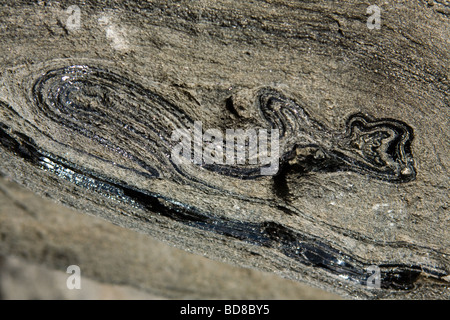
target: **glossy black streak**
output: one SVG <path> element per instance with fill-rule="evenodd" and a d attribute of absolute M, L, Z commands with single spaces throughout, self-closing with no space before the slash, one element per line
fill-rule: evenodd
<path fill-rule="evenodd" d="M 413 129 L 403 122 L 391 119 L 375 119 L 369 116 L 361 114 L 351 115 L 346 123 L 346 131 L 341 133 L 328 128 L 311 118 L 302 106 L 278 92 L 269 88 L 263 88 L 258 95 L 258 103 L 262 116 L 272 128 L 278 128 L 280 132 L 280 138 L 284 147 L 281 159 L 281 166 L 285 165 L 286 160 L 296 158 L 295 165 L 288 170 L 296 170 L 301 173 L 310 172 L 325 172 L 349 170 L 363 174 L 367 174 L 375 178 L 391 182 L 407 182 L 415 179 L 415 171 L 413 157 L 411 151 L 411 143 L 413 139 Z"/>
<path fill-rule="evenodd" d="M 49 71 L 37 80 L 31 92 L 40 111 L 55 122 L 71 129 L 97 142 L 136 163 L 152 176 L 158 177 L 161 171 L 167 171 L 170 167 L 179 172 L 179 168 L 169 159 L 173 145 L 170 139 L 173 129 L 190 130 L 193 126 L 193 121 L 182 110 L 159 95 L 119 75 L 103 69 L 82 65 L 77 65 Z M 376 120 L 364 115 L 353 115 L 348 119 L 346 132 L 342 133 L 327 128 L 310 117 L 302 106 L 284 96 L 278 91 L 268 88 L 262 88 L 257 95 L 257 103 L 267 128 L 280 129 L 280 167 L 286 165 L 287 161 L 296 157 L 296 150 L 307 149 L 309 153 L 301 152 L 302 156 L 298 159 L 296 168 L 301 171 L 325 172 L 349 170 L 391 182 L 406 182 L 415 178 L 415 170 L 410 146 L 414 135 L 412 129 L 403 122 L 390 119 Z M 204 164 L 202 168 L 224 175 L 246 179 L 260 178 L 260 167 L 247 165 L 209 165 Z M 132 140 L 136 145 L 144 147 L 151 158 L 142 158 L 137 151 L 133 153 L 133 145 L 128 144 Z M 142 114 L 142 105 L 148 106 L 151 114 Z M 111 130 L 114 134 L 98 127 L 100 123 Z M 227 100 L 227 109 L 231 108 L 232 100 Z M 139 123 L 139 128 L 133 125 Z"/>
<path fill-rule="evenodd" d="M 366 270 L 370 265 L 357 260 L 351 256 L 331 247 L 325 243 L 311 236 L 297 232 L 275 222 L 270 221 L 259 223 L 254 223 L 219 217 L 215 217 L 190 205 L 182 205 L 177 201 L 173 201 L 161 195 L 131 187 L 125 184 L 116 182 L 98 174 L 79 167 L 45 152 L 38 150 L 33 141 L 16 132 L 9 132 L 9 128 L 0 123 L 0 143 L 3 149 L 23 158 L 28 162 L 78 185 L 94 191 L 106 197 L 152 212 L 156 212 L 161 215 L 192 227 L 234 238 L 256 245 L 279 250 L 286 256 L 301 264 L 322 269 L 361 285 L 366 285 L 369 275 Z M 419 266 L 385 264 L 379 265 L 381 274 L 381 287 L 386 289 L 405 290 L 412 289 L 416 280 L 422 271 L 442 277 L 446 273 L 438 273 L 434 270 L 427 270 Z"/>
<path fill-rule="evenodd" d="M 32 100 L 38 113 L 49 119 L 56 125 L 66 128 L 103 146 L 106 150 L 142 169 L 139 173 L 148 178 L 177 179 L 183 178 L 188 182 L 199 182 L 200 178 L 191 172 L 185 172 L 171 160 L 170 155 L 173 145 L 171 134 L 174 129 L 191 129 L 194 122 L 178 107 L 159 95 L 126 78 L 104 69 L 82 65 L 77 65 L 48 71 L 39 76 L 32 89 Z M 301 172 L 324 172 L 348 170 L 390 182 L 405 182 L 415 178 L 415 172 L 411 150 L 412 129 L 404 123 L 393 119 L 375 119 L 362 115 L 354 115 L 348 118 L 345 132 L 334 131 L 313 120 L 299 104 L 271 88 L 263 88 L 257 94 L 257 105 L 266 128 L 277 128 L 280 133 L 281 172 L 273 179 L 278 186 L 278 196 L 283 197 L 289 192 L 283 185 L 285 177 L 290 171 Z M 362 285 L 366 284 L 368 264 L 336 249 L 316 238 L 271 221 L 257 223 L 216 216 L 198 209 L 192 204 L 186 204 L 146 190 L 142 190 L 85 168 L 39 148 L 32 139 L 0 123 L 0 142 L 1 148 L 37 167 L 52 173 L 65 180 L 109 198 L 145 210 L 151 214 L 156 213 L 189 226 L 241 240 L 259 246 L 276 249 L 289 258 L 303 265 L 313 266 Z M 410 289 L 423 267 L 400 265 L 381 265 L 382 286 L 395 289 Z M 236 165 L 228 166 L 200 166 L 214 174 L 219 174 L 238 179 L 260 179 L 259 166 Z M 226 108 L 232 110 L 232 100 L 228 100 Z M 13 111 L 6 103 L 0 103 L 1 107 Z M 290 214 L 289 209 L 278 206 L 280 210 Z M 437 271 L 427 270 L 431 275 Z M 209 187 L 209 182 L 200 181 Z"/>

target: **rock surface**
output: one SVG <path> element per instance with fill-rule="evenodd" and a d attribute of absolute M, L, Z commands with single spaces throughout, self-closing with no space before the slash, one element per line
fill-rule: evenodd
<path fill-rule="evenodd" d="M 1 299 L 290 299 L 339 299 L 339 296 L 253 269 L 243 269 L 180 250 L 140 233 L 116 226 L 106 221 L 80 213 L 38 196 L 14 183 L 0 178 L 0 295 Z M 81 276 L 81 290 L 69 290 L 65 284 L 70 274 L 65 272 L 70 265 L 80 266 Z"/>
<path fill-rule="evenodd" d="M 450 7 L 447 1 L 410 1 L 380 5 L 380 28 L 368 28 L 368 4 L 356 1 L 301 2 L 279 1 L 256 2 L 238 1 L 129 2 L 111 1 L 106 5 L 90 1 L 66 11 L 72 2 L 6 2 L 1 12 L 2 29 L 0 95 L 0 169 L 3 174 L 39 194 L 118 225 L 150 235 L 185 250 L 239 266 L 256 268 L 352 298 L 449 298 L 449 224 L 448 199 L 449 109 Z M 276 175 L 259 175 L 259 165 L 178 164 L 173 161 L 171 134 L 178 128 L 195 133 L 195 121 L 203 124 L 203 129 L 275 129 L 280 131 L 280 167 Z M 372 288 L 371 271 L 380 279 L 379 288 Z M 64 259 L 74 253 L 65 250 L 52 259 Z M 2 245 L 11 248 L 15 243 L 2 237 Z"/>

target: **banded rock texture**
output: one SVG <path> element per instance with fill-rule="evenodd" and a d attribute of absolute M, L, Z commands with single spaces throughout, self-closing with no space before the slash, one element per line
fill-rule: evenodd
<path fill-rule="evenodd" d="M 118 292 L 113 287 L 126 285 L 139 289 L 140 294 L 146 293 L 149 298 L 185 299 L 335 299 L 339 296 L 267 273 L 252 269 L 242 268 L 213 260 L 172 247 L 147 235 L 114 225 L 105 220 L 84 214 L 39 196 L 13 182 L 0 178 L 0 205 L 2 209 L 0 219 L 0 253 L 0 299 L 101 299 Z M 81 270 L 81 290 L 68 290 L 66 286 L 68 265 L 78 265 Z M 90 290 L 89 279 L 94 279 L 103 285 L 101 293 Z M 123 296 L 116 299 L 129 299 L 134 298 L 124 292 Z"/>
<path fill-rule="evenodd" d="M 67 27 L 66 8 L 74 3 L 63 2 L 13 3 L 4 6 L 0 90 L 0 137 L 1 173 L 39 193 L 71 207 L 145 233 L 179 247 L 215 259 L 272 272 L 344 295 L 364 298 L 449 297 L 448 207 L 449 7 L 448 3 L 412 1 L 382 6 L 382 29 L 370 30 L 366 25 L 368 4 L 359 2 L 238 2 L 217 1 L 97 3 L 80 3 L 81 25 L 77 31 Z M 171 153 L 177 143 L 170 138 L 176 128 L 193 133 L 195 121 L 201 121 L 204 129 L 276 129 L 279 133 L 279 169 L 276 175 L 262 175 L 261 164 L 194 164 L 189 161 L 175 162 Z M 380 269 L 380 289 L 367 286 L 373 265 Z M 193 148 L 205 148 L 194 143 Z"/>

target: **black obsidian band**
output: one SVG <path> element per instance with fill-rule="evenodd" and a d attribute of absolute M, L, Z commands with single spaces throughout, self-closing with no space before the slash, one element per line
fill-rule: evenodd
<path fill-rule="evenodd" d="M 175 129 L 191 130 L 194 122 L 183 110 L 160 95 L 127 78 L 102 68 L 84 65 L 75 65 L 43 72 L 31 87 L 31 99 L 36 112 L 58 126 L 63 127 L 100 145 L 110 152 L 134 165 L 131 170 L 148 179 L 184 179 L 185 183 L 202 184 L 212 192 L 221 182 L 210 183 L 195 175 L 195 170 L 187 172 L 172 161 L 170 154 L 173 144 L 170 136 Z M 34 166 L 52 173 L 80 187 L 91 190 L 102 196 L 145 210 L 150 214 L 154 211 L 167 218 L 198 229 L 212 232 L 258 246 L 277 250 L 290 259 L 303 265 L 313 266 L 339 276 L 357 284 L 366 285 L 368 263 L 313 236 L 272 221 L 252 222 L 234 219 L 200 210 L 193 203 L 183 203 L 170 197 L 137 187 L 74 163 L 43 149 L 30 138 L 0 122 L 0 145 L 2 150 L 24 159 Z M 406 182 L 415 178 L 415 172 L 411 146 L 414 131 L 406 123 L 392 119 L 375 119 L 366 115 L 356 114 L 349 117 L 343 132 L 330 129 L 311 118 L 302 105 L 271 88 L 261 88 L 256 95 L 256 105 L 266 129 L 279 129 L 281 175 L 287 173 L 286 168 L 292 160 L 297 160 L 297 165 L 289 169 L 313 172 L 324 172 L 349 170 L 389 182 Z M 422 265 L 387 264 L 380 264 L 382 287 L 394 289 L 410 289 L 422 271 L 438 277 L 446 274 L 445 270 L 432 269 Z M 201 165 L 197 170 L 205 170 L 211 174 L 237 179 L 257 180 L 261 177 L 258 165 Z M 12 116 L 15 112 L 8 104 L 1 102 L 0 107 Z M 102 159 L 118 167 L 124 167 L 108 159 Z M 296 150 L 309 150 L 300 156 Z M 89 156 L 102 158 L 102 153 Z M 289 207 L 279 208 L 288 213 Z M 254 199 L 242 197 L 246 202 Z"/>

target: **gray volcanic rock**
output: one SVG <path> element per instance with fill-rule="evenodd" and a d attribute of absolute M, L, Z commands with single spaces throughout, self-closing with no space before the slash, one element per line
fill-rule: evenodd
<path fill-rule="evenodd" d="M 184 299 L 339 299 L 336 295 L 270 274 L 252 269 L 246 269 L 215 261 L 175 248 L 141 233 L 114 225 L 104 220 L 80 213 L 49 200 L 40 197 L 12 182 L 0 177 L 0 294 L 1 299 Z M 65 272 L 70 265 L 76 265 L 80 267 L 81 290 L 67 290 L 66 281 L 70 275 Z"/>
<path fill-rule="evenodd" d="M 67 10 L 73 3 L 65 2 L 8 2 L 1 9 L 2 32 L 0 90 L 0 172 L 37 193 L 83 212 L 100 217 L 122 227 L 139 231 L 185 250 L 239 266 L 270 272 L 348 297 L 367 298 L 449 298 L 449 235 L 448 186 L 450 7 L 446 1 L 410 1 L 373 7 L 358 1 L 297 2 L 197 1 L 176 2 L 109 1 L 107 5 L 89 1 Z M 278 159 L 276 171 L 266 176 L 261 169 L 269 164 L 249 144 L 248 163 L 209 163 L 205 155 L 207 141 L 196 142 L 179 164 L 174 158 L 173 132 L 195 133 L 200 122 L 204 133 L 213 128 L 218 132 L 240 128 L 257 132 L 271 131 L 270 138 L 279 138 Z M 203 162 L 195 164 L 199 150 L 204 152 Z M 221 150 L 216 148 L 213 155 L 221 160 Z M 194 156 L 194 163 L 184 158 Z"/>

